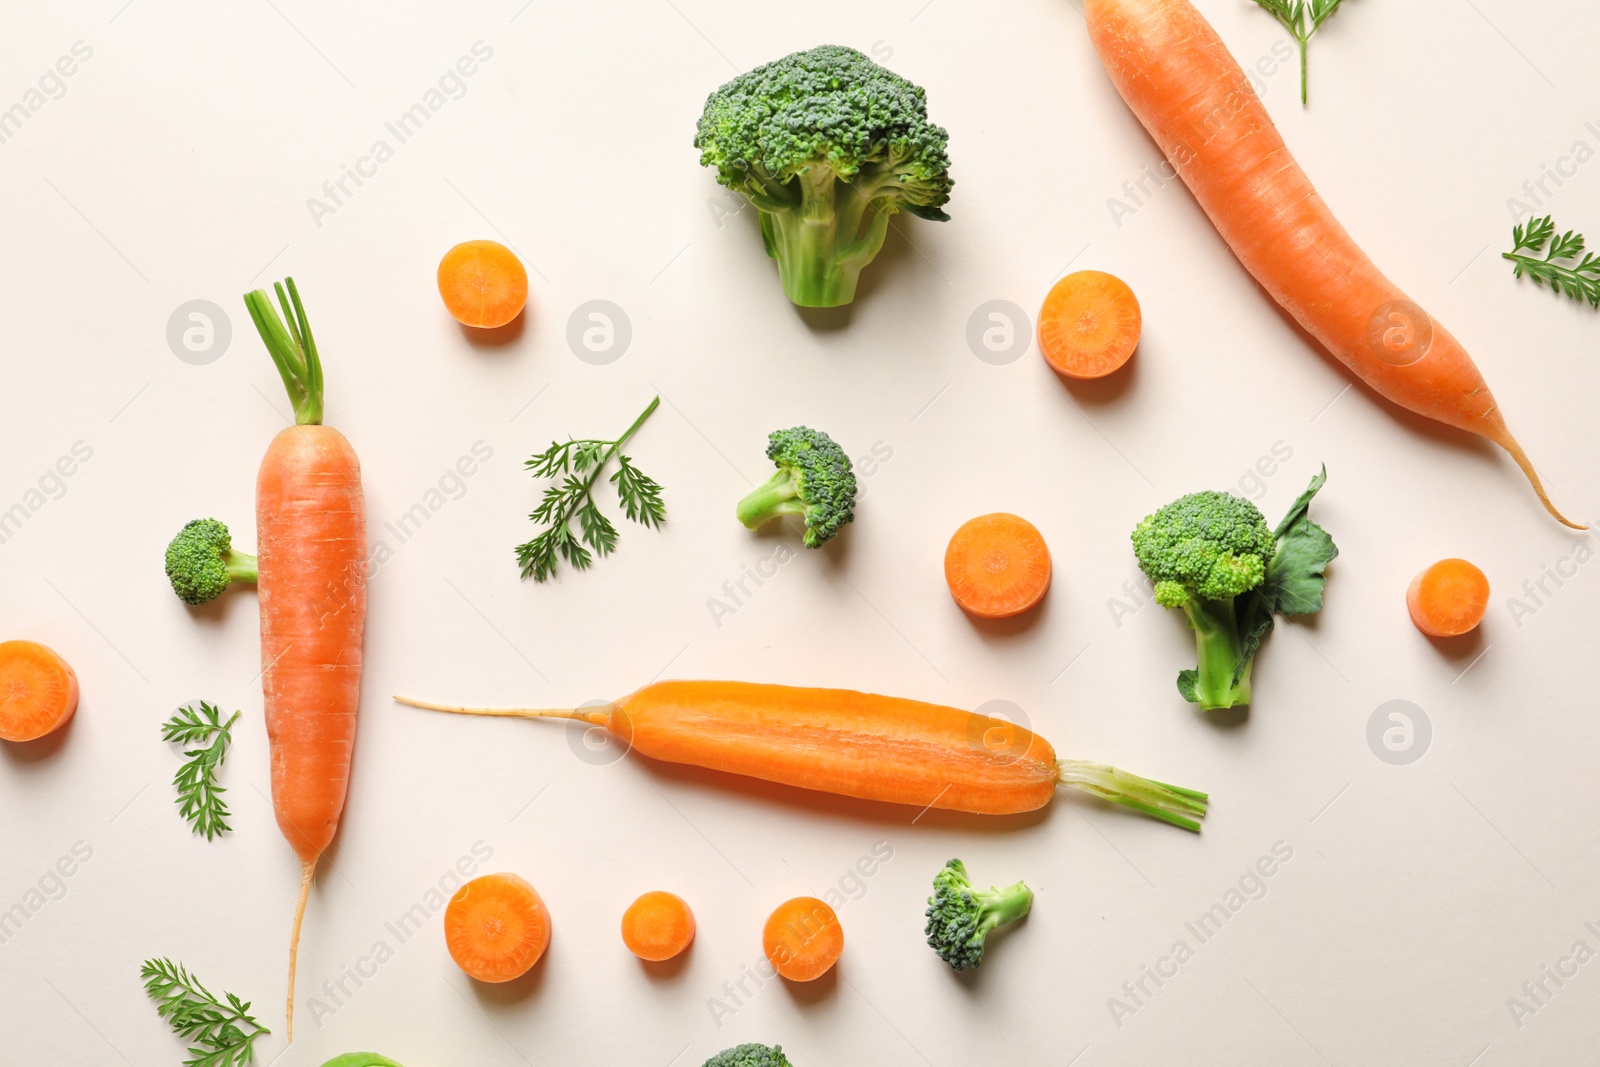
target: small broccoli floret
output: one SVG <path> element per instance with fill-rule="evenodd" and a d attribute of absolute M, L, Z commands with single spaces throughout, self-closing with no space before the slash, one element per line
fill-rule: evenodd
<path fill-rule="evenodd" d="M 716 167 L 718 182 L 746 196 L 760 212 L 765 250 L 776 260 L 784 290 L 795 305 L 832 308 L 852 301 L 860 270 L 880 252 L 891 216 L 901 209 L 926 219 L 943 221 L 951 187 L 946 130 L 927 121 L 925 91 L 849 47 L 826 45 L 792 54 L 734 78 L 709 95 L 694 139 L 703 165 Z"/>
<path fill-rule="evenodd" d="M 793 1067 L 779 1046 L 767 1046 L 755 1043 L 749 1043 L 722 1051 L 705 1062 L 704 1067 Z"/>
<path fill-rule="evenodd" d="M 1252 662 L 1276 614 L 1308 614 L 1320 610 L 1325 567 L 1338 553 L 1329 535 L 1307 518 L 1310 501 L 1326 481 L 1324 470 L 1274 531 L 1256 506 L 1246 499 L 1211 490 L 1185 496 L 1144 518 L 1132 533 L 1132 544 L 1141 569 L 1152 582 L 1155 600 L 1165 607 L 1182 609 L 1197 639 L 1198 669 L 1179 672 L 1177 685 L 1185 699 L 1208 711 L 1250 704 Z"/>
<path fill-rule="evenodd" d="M 771 432 L 766 454 L 779 468 L 770 480 L 740 500 L 736 513 L 739 521 L 752 530 L 786 515 L 801 515 L 805 520 L 804 545 L 815 549 L 835 536 L 844 525 L 852 521 L 857 484 L 850 459 L 828 434 L 802 426 Z"/>
<path fill-rule="evenodd" d="M 1029 913 L 1033 899 L 1033 891 L 1022 881 L 1003 889 L 980 890 L 974 887 L 961 860 L 952 858 L 934 879 L 934 895 L 927 901 L 925 934 L 929 945 L 954 969 L 977 968 L 984 958 L 986 937 L 997 928 L 1018 920 Z"/>
<path fill-rule="evenodd" d="M 257 557 L 233 550 L 228 526 L 213 517 L 187 523 L 166 547 L 165 569 L 175 592 L 186 604 L 199 605 L 217 597 L 234 581 L 255 582 L 257 578 Z"/>

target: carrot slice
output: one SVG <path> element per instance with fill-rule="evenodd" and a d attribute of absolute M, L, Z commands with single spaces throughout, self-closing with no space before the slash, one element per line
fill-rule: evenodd
<path fill-rule="evenodd" d="M 528 296 L 528 277 L 525 269 L 512 250 L 494 241 L 474 240 L 456 245 L 447 252 L 439 264 L 437 279 L 441 296 L 451 315 L 462 324 L 476 328 L 494 328 L 506 325 L 522 312 Z"/>
<path fill-rule="evenodd" d="M 642 895 L 625 911 L 621 926 L 622 938 L 628 949 L 640 959 L 655 962 L 671 959 L 685 951 L 694 939 L 696 928 L 694 917 L 687 903 L 673 893 L 652 890 Z"/>
<path fill-rule="evenodd" d="M 799 897 L 784 902 L 771 915 L 764 926 L 763 939 L 764 952 L 777 973 L 790 981 L 805 982 L 815 980 L 832 968 L 842 954 L 844 943 L 843 932 L 833 909 L 822 900 L 812 897 Z"/>
<path fill-rule="evenodd" d="M 507 982 L 522 976 L 538 962 L 550 944 L 551 922 L 548 910 L 533 886 L 515 874 L 497 873 L 473 879 L 456 892 L 447 906 L 444 923 L 447 946 L 453 960 L 468 975 L 483 982 Z"/>
<path fill-rule="evenodd" d="M 1039 315 L 1038 332 L 1041 350 L 1050 366 L 1062 375 L 1079 379 L 1100 379 L 1120 369 L 1133 355 L 1142 332 L 1142 313 L 1133 290 L 1117 276 L 1098 271 L 1080 271 L 1060 279 L 1047 294 Z"/>
<path fill-rule="evenodd" d="M 998 619 L 1017 615 L 1034 607 L 1044 596 L 1051 581 L 1051 563 L 1048 548 L 1041 534 L 1031 523 L 1011 513 L 993 513 L 969 520 L 956 531 L 948 545 L 944 562 L 945 576 L 952 596 L 963 609 L 982 618 Z"/>
<path fill-rule="evenodd" d="M 74 671 L 60 656 L 46 646 L 25 639 L 0 643 L 0 739 L 16 742 L 35 740 L 59 728 L 71 718 L 76 709 L 79 693 L 78 681 Z"/>
<path fill-rule="evenodd" d="M 1480 624 L 1486 613 L 1490 596 L 1490 586 L 1485 573 L 1468 561 L 1456 557 L 1435 562 L 1414 578 L 1407 591 L 1407 605 L 1413 623 L 1424 634 L 1435 637 L 1452 637 L 1468 633 Z"/>

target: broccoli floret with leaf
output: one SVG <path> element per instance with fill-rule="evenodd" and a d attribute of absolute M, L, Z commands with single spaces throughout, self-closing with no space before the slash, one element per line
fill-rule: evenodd
<path fill-rule="evenodd" d="M 779 1046 L 767 1046 L 756 1043 L 747 1043 L 721 1052 L 707 1060 L 702 1067 L 793 1067 Z"/>
<path fill-rule="evenodd" d="M 795 305 L 832 308 L 853 300 L 860 270 L 880 252 L 891 217 L 900 209 L 926 219 L 943 221 L 951 187 L 946 130 L 928 121 L 924 90 L 849 47 L 826 45 L 792 54 L 739 75 L 709 95 L 694 139 L 703 165 L 717 167 L 717 181 L 747 197 L 758 210 L 766 251 L 777 263 L 784 291 Z"/>
<path fill-rule="evenodd" d="M 848 455 L 828 434 L 802 426 L 770 433 L 766 454 L 778 467 L 772 478 L 739 501 L 736 514 L 739 521 L 751 530 L 788 515 L 800 516 L 805 520 L 804 545 L 816 549 L 839 533 L 841 528 L 853 520 L 857 481 Z"/>
<path fill-rule="evenodd" d="M 1250 704 L 1252 662 L 1277 615 L 1307 615 L 1321 611 L 1326 567 L 1339 553 L 1330 535 L 1308 517 L 1310 502 L 1327 480 L 1323 468 L 1276 528 L 1270 528 L 1258 508 L 1248 500 L 1213 490 L 1187 495 L 1144 518 L 1131 535 L 1139 565 L 1153 584 L 1155 600 L 1163 606 L 1183 610 L 1197 641 L 1198 666 L 1179 673 L 1177 684 L 1182 697 L 1206 711 Z"/>
<path fill-rule="evenodd" d="M 253 583 L 257 581 L 257 557 L 233 549 L 228 526 L 213 517 L 188 522 L 166 547 L 165 570 L 176 594 L 185 604 L 198 605 L 216 598 L 234 581 Z"/>
<path fill-rule="evenodd" d="M 934 894 L 928 901 L 925 932 L 929 945 L 955 970 L 978 967 L 984 958 L 987 936 L 998 928 L 1023 918 L 1031 909 L 1034 892 L 1022 881 L 1005 888 L 979 889 L 972 884 L 962 860 L 952 858 L 934 879 Z"/>

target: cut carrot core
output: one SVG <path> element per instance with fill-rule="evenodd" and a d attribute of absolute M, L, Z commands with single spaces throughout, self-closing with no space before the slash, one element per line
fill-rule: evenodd
<path fill-rule="evenodd" d="M 25 639 L 0 643 L 0 739 L 16 742 L 31 741 L 49 734 L 70 720 L 76 710 L 79 694 L 77 677 L 66 661 L 46 646 Z"/>
<path fill-rule="evenodd" d="M 508 324 L 522 312 L 528 296 L 528 277 L 525 269 L 512 250 L 494 241 L 475 240 L 456 245 L 447 252 L 439 264 L 437 277 L 440 294 L 449 312 L 457 321 L 469 327 L 491 329 Z"/>
<path fill-rule="evenodd" d="M 1133 356 L 1142 332 L 1142 315 L 1139 303 L 1131 288 L 1115 275 L 1097 271 L 1082 271 L 1064 277 L 1051 288 L 1040 310 L 1038 330 L 1041 351 L 1049 365 L 1061 375 L 1079 379 L 1103 378 L 1121 368 Z"/>
<path fill-rule="evenodd" d="M 1407 591 L 1407 606 L 1414 625 L 1424 634 L 1434 637 L 1454 637 L 1470 632 L 1480 624 L 1486 613 L 1490 596 L 1490 586 L 1485 573 L 1468 561 L 1456 557 L 1434 563 L 1414 578 Z"/>
<path fill-rule="evenodd" d="M 629 951 L 642 960 L 657 962 L 673 958 L 685 951 L 693 941 L 696 929 L 694 917 L 687 903 L 673 893 L 653 890 L 642 895 L 625 911 L 621 926 L 623 940 Z"/>
<path fill-rule="evenodd" d="M 475 878 L 457 891 L 447 906 L 444 923 L 447 948 L 456 964 L 471 977 L 484 982 L 507 982 L 522 976 L 536 964 L 547 949 L 552 932 L 549 911 L 533 886 L 513 873 L 498 873 Z"/>
<path fill-rule="evenodd" d="M 798 897 L 781 904 L 768 919 L 763 932 L 763 945 L 766 956 L 779 975 L 791 981 L 804 982 L 815 980 L 832 968 L 842 954 L 844 943 L 843 931 L 832 908 L 822 900 L 812 897 Z"/>
<path fill-rule="evenodd" d="M 995 513 L 971 519 L 957 530 L 948 545 L 944 562 L 945 575 L 952 596 L 963 609 L 979 617 L 995 619 L 1013 616 L 1033 608 L 1044 596 L 1051 582 L 1051 562 L 1048 548 L 1040 532 L 1029 522 L 1013 514 Z"/>

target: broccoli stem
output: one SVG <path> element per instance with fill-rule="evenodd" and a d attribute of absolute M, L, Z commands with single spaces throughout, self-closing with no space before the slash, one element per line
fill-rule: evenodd
<path fill-rule="evenodd" d="M 980 891 L 974 890 L 972 894 L 975 900 L 982 905 L 985 911 L 984 924 L 987 930 L 993 930 L 1019 920 L 1030 912 L 1034 897 L 1033 892 L 1024 882 L 1020 881 L 1008 887 Z"/>
<path fill-rule="evenodd" d="M 1109 765 L 1077 760 L 1058 760 L 1058 786 L 1074 788 L 1197 833 L 1207 809 L 1208 794 L 1129 774 Z"/>
<path fill-rule="evenodd" d="M 776 518 L 786 515 L 805 515 L 806 504 L 798 498 L 798 488 L 791 472 L 780 469 L 765 483 L 740 500 L 736 512 L 737 519 L 749 529 L 755 529 Z"/>
<path fill-rule="evenodd" d="M 257 556 L 231 550 L 225 558 L 226 569 L 229 581 L 243 581 L 253 583 L 258 582 L 258 561 Z"/>
<path fill-rule="evenodd" d="M 1250 678 L 1252 663 L 1246 663 L 1237 683 L 1233 680 L 1243 655 L 1242 644 L 1237 623 L 1234 600 L 1207 600 L 1191 597 L 1184 605 L 1184 612 L 1195 634 L 1198 658 L 1198 674 L 1194 687 L 1194 702 L 1203 710 L 1215 710 L 1250 704 L 1252 696 Z"/>
<path fill-rule="evenodd" d="M 894 206 L 891 199 L 877 204 L 827 167 L 817 163 L 794 178 L 802 190 L 798 206 L 779 212 L 762 212 L 762 229 L 769 255 L 776 260 L 785 293 L 795 305 L 805 307 L 836 307 L 852 302 L 861 269 L 874 258 L 882 246 Z"/>

